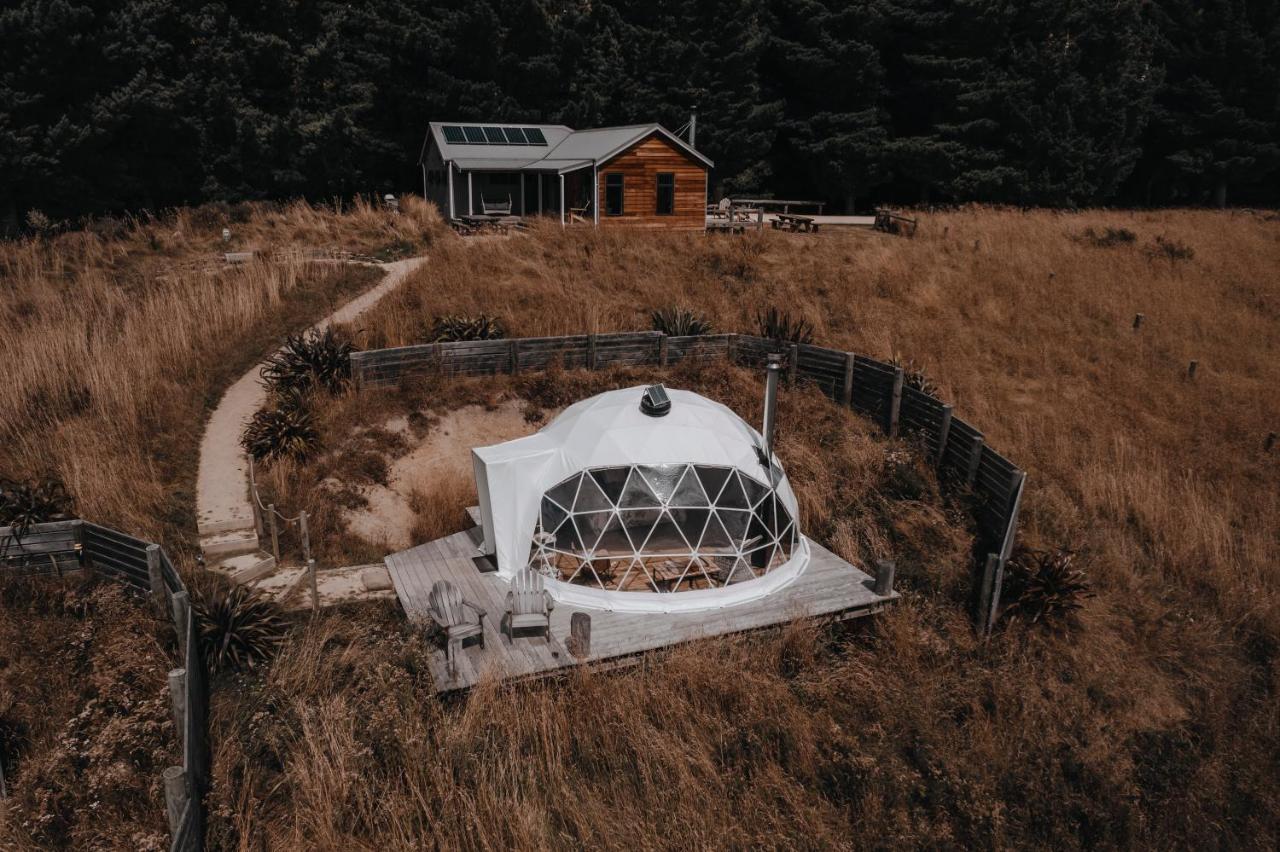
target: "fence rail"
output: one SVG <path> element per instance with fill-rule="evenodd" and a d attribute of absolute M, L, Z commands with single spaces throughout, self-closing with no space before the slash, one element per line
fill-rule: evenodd
<path fill-rule="evenodd" d="M 567 369 L 621 366 L 665 366 L 687 360 L 725 359 L 743 366 L 761 366 L 772 353 L 786 356 L 788 379 L 815 384 L 828 398 L 878 423 L 891 437 L 906 436 L 919 440 L 937 466 L 940 479 L 951 486 L 970 489 L 976 498 L 975 518 L 984 551 L 997 559 L 989 592 L 980 597 L 978 618 L 985 632 L 989 629 L 999 597 L 999 584 L 1016 536 L 1018 508 L 1026 474 L 987 444 L 980 430 L 954 415 L 951 406 L 925 392 L 905 385 L 902 367 L 862 355 L 808 344 L 794 344 L 742 333 L 679 337 L 654 332 L 617 333 L 417 345 L 352 353 L 352 370 L 357 382 L 369 386 L 390 386 L 415 373 L 437 371 L 449 377 L 542 370 L 555 363 Z"/>
<path fill-rule="evenodd" d="M 183 756 L 182 766 L 169 768 L 163 773 L 173 852 L 199 852 L 203 847 L 203 796 L 208 784 L 209 754 L 207 719 L 207 680 L 185 584 L 165 552 L 158 545 L 100 525 L 78 519 L 34 525 L 22 532 L 8 527 L 0 528 L 0 571 L 25 575 L 67 575 L 93 571 L 149 595 L 159 614 L 172 619 L 184 666 L 169 673 L 173 711 Z"/>

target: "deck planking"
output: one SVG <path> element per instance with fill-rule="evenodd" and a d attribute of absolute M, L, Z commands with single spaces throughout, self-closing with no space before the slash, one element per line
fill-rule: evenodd
<path fill-rule="evenodd" d="M 811 560 L 804 573 L 785 587 L 757 601 L 696 613 L 619 613 L 558 604 L 552 612 L 550 643 L 539 636 L 509 638 L 501 631 L 508 585 L 494 572 L 481 572 L 475 563 L 480 531 L 474 528 L 385 557 L 396 593 L 409 620 L 425 629 L 430 623 L 426 601 L 432 584 L 443 579 L 453 583 L 468 601 L 485 610 L 484 649 L 476 642 L 463 648 L 454 678 L 448 674 L 443 646 L 430 655 L 429 666 L 438 693 L 468 689 L 486 679 L 527 679 L 585 663 L 621 663 L 638 654 L 702 639 L 776 626 L 807 617 L 825 617 L 840 620 L 871 614 L 898 596 L 895 592 L 884 598 L 874 593 L 872 577 L 810 540 Z M 592 615 L 591 655 L 581 660 L 571 656 L 566 647 L 572 613 L 581 611 Z"/>

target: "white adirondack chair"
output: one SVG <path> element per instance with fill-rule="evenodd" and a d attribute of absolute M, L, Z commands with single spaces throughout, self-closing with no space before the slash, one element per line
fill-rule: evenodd
<path fill-rule="evenodd" d="M 428 611 L 431 618 L 446 633 L 446 661 L 451 676 L 456 676 L 456 658 L 465 639 L 479 635 L 481 648 L 484 648 L 484 621 L 486 614 L 484 610 L 464 600 L 460 592 L 448 581 L 436 581 L 428 596 Z M 468 609 L 475 614 L 475 621 L 468 616 Z"/>
<path fill-rule="evenodd" d="M 535 571 L 525 568 L 518 572 L 512 579 L 506 602 L 507 610 L 504 617 L 505 627 L 509 640 L 514 640 L 514 631 L 518 629 L 541 629 L 548 644 L 550 640 L 550 613 L 554 607 L 554 601 L 546 590 L 543 576 Z"/>

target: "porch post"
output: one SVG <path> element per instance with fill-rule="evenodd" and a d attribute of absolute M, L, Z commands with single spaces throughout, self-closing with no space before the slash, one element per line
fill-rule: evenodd
<path fill-rule="evenodd" d="M 524 172 L 520 172 L 520 180 L 521 184 L 520 199 L 521 216 L 523 217 L 527 215 L 526 202 L 526 175 Z"/>
<path fill-rule="evenodd" d="M 470 216 L 474 216 L 473 201 L 472 171 L 467 171 L 468 215 Z"/>
<path fill-rule="evenodd" d="M 559 174 L 560 194 L 560 218 L 562 226 L 565 226 L 566 221 L 565 212 L 565 178 L 564 174 Z"/>
<path fill-rule="evenodd" d="M 450 220 L 456 219 L 455 212 L 454 186 L 453 175 L 454 169 L 453 164 L 450 162 L 446 164 L 448 181 L 448 213 Z"/>
<path fill-rule="evenodd" d="M 599 221 L 599 198 L 598 175 L 598 164 L 593 164 L 593 195 L 591 204 L 593 213 L 593 224 L 598 227 Z"/>

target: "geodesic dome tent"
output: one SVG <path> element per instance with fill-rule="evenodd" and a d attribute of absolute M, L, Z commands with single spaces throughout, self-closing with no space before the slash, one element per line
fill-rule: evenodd
<path fill-rule="evenodd" d="M 732 605 L 765 596 L 795 578 L 808 565 L 809 547 L 799 530 L 796 499 L 777 460 L 765 464 L 761 435 L 727 407 L 687 391 L 669 390 L 670 410 L 658 417 L 644 412 L 641 403 L 647 389 L 643 386 L 608 392 L 576 403 L 535 435 L 473 451 L 486 553 L 494 555 L 500 576 L 509 578 L 527 565 L 545 574 L 548 591 L 557 599 L 574 605 L 624 611 L 687 611 Z"/>

